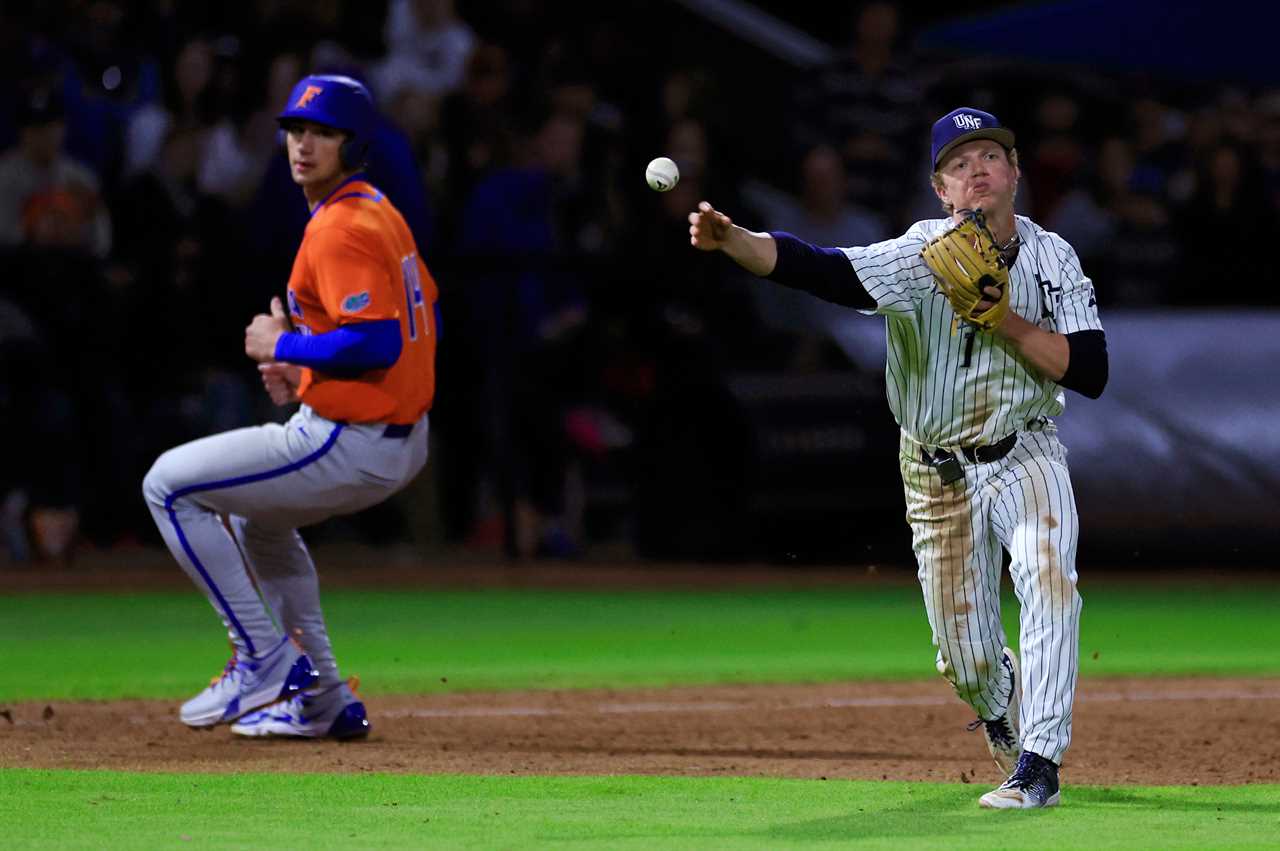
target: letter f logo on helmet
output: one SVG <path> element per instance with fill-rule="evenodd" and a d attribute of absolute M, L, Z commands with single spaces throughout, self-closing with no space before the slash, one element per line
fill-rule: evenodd
<path fill-rule="evenodd" d="M 323 91 L 323 87 L 312 85 L 308 85 L 293 105 L 293 109 L 303 109 L 307 107 L 315 97 Z"/>

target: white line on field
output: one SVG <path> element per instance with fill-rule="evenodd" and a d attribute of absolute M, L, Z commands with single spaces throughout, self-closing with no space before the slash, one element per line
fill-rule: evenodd
<path fill-rule="evenodd" d="M 569 709 L 523 706 L 501 707 L 467 707 L 378 711 L 378 716 L 395 718 L 437 718 L 559 716 L 590 714 L 635 714 L 691 712 L 721 712 L 775 710 L 798 710 L 922 706 L 941 706 L 955 704 L 956 698 L 941 693 L 935 696 L 901 697 L 867 697 L 833 698 L 827 700 L 770 705 L 757 702 L 665 702 L 603 703 L 590 707 Z M 1280 692 L 1232 691 L 1228 692 L 1174 691 L 1170 692 L 1100 692 L 1079 694 L 1078 701 L 1082 703 L 1234 700 L 1239 701 L 1280 700 Z"/>

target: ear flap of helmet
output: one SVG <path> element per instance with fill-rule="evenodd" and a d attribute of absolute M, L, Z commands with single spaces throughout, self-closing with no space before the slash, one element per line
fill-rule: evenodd
<path fill-rule="evenodd" d="M 363 167 L 366 161 L 369 148 L 369 143 L 367 139 L 350 136 L 342 142 L 339 151 L 339 156 L 342 167 L 346 171 L 354 171 Z"/>

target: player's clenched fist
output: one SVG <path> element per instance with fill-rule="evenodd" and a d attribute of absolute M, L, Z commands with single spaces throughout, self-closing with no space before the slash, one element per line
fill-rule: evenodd
<path fill-rule="evenodd" d="M 289 320 L 278 297 L 273 297 L 270 306 L 271 315 L 257 314 L 246 329 L 245 350 L 249 357 L 261 363 L 275 359 L 276 346 L 280 336 L 290 330 Z"/>
<path fill-rule="evenodd" d="M 698 210 L 689 214 L 690 230 L 690 241 L 693 246 L 702 250 L 710 251 L 722 248 L 727 240 L 733 224 L 730 218 L 716 210 L 707 201 L 699 202 Z"/>
<path fill-rule="evenodd" d="M 273 403 L 279 406 L 283 406 L 300 400 L 297 392 L 301 377 L 301 368 L 290 364 L 275 362 L 260 363 L 258 367 L 264 387 Z"/>

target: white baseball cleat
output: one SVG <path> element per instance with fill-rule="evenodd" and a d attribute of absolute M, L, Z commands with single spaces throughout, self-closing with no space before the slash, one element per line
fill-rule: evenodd
<path fill-rule="evenodd" d="M 970 730 L 982 727 L 991 754 L 996 764 L 1005 776 L 1012 774 L 1022 753 L 1020 741 L 1020 700 L 1021 694 L 1020 673 L 1017 657 L 1011 649 L 1004 648 L 1000 662 L 1010 677 L 1010 689 L 1005 716 L 991 720 L 978 719 L 969 725 Z"/>
<path fill-rule="evenodd" d="M 245 715 L 231 726 L 231 733 L 248 737 L 329 738 L 344 740 L 367 737 L 371 729 L 364 706 L 354 691 L 358 686 L 358 679 L 353 679 L 321 691 L 307 690 L 285 701 Z"/>
<path fill-rule="evenodd" d="M 981 807 L 997 809 L 1030 809 L 1057 806 L 1060 802 L 1060 789 L 1057 764 L 1029 750 L 1022 754 L 1014 771 L 1006 782 L 996 789 L 983 795 L 979 802 Z"/>
<path fill-rule="evenodd" d="M 233 720 L 250 711 L 292 696 L 316 681 L 318 674 L 311 660 L 286 636 L 281 642 L 261 656 L 242 655 L 235 651 L 221 675 L 213 679 L 206 689 L 182 705 L 180 712 L 181 722 L 192 727 L 206 727 Z"/>

